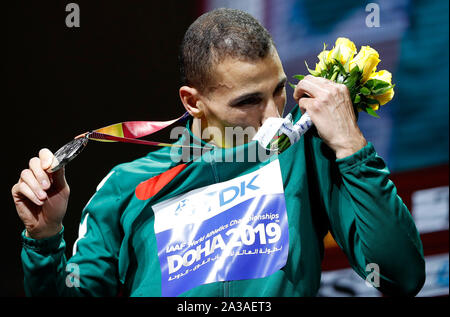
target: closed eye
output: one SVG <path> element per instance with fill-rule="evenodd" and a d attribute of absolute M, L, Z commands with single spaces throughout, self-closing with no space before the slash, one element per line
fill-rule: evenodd
<path fill-rule="evenodd" d="M 248 98 L 241 101 L 237 104 L 235 106 L 253 105 L 259 104 L 262 100 L 261 98 L 255 97 L 250 97 L 252 98 Z"/>
<path fill-rule="evenodd" d="M 283 92 L 284 89 L 286 85 L 287 79 L 283 79 L 276 88 L 274 92 L 274 95 L 276 95 L 282 92 Z"/>
<path fill-rule="evenodd" d="M 260 93 L 254 93 L 256 94 L 251 94 L 243 96 L 233 101 L 230 105 L 233 107 L 239 107 L 249 105 L 256 105 L 262 102 L 262 97 Z"/>

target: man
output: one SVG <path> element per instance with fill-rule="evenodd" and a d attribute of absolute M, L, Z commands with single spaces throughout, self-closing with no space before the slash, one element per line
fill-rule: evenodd
<path fill-rule="evenodd" d="M 387 294 L 415 295 L 424 283 L 424 262 L 421 240 L 408 210 L 397 195 L 385 164 L 358 128 L 347 88 L 324 79 L 308 76 L 297 85 L 293 96 L 300 106 L 291 113 L 296 121 L 304 111 L 308 112 L 316 128 L 284 152 L 258 161 L 230 162 L 224 159 L 243 151 L 245 158 L 259 146 L 248 137 L 240 144 L 227 137 L 225 131 L 229 127 L 259 129 L 269 117 L 281 117 L 286 103 L 286 77 L 274 44 L 268 32 L 252 17 L 238 10 L 218 9 L 202 16 L 189 27 L 181 46 L 180 61 L 184 84 L 179 90 L 182 103 L 191 116 L 186 125 L 187 134 L 176 142 L 185 143 L 192 138 L 201 144 L 211 143 L 214 147 L 199 158 L 190 157 L 181 163 L 177 153 L 166 148 L 155 151 L 138 160 L 115 167 L 100 184 L 97 191 L 83 211 L 79 237 L 75 244 L 73 257 L 66 262 L 62 222 L 67 206 L 69 189 L 62 170 L 52 174 L 48 172 L 54 155 L 44 148 L 22 173 L 12 192 L 19 216 L 25 224 L 22 255 L 26 295 L 115 296 L 120 288 L 126 296 L 315 296 L 320 285 L 320 265 L 323 255 L 323 238 L 329 229 L 357 273 L 365 279 L 371 271 L 365 271 L 368 264 L 376 264 L 379 269 L 376 273 L 380 280 L 379 290 Z M 209 129 L 220 133 L 203 133 Z"/>

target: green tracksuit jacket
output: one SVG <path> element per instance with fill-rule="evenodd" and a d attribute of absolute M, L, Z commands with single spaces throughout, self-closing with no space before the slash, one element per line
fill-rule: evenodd
<path fill-rule="evenodd" d="M 116 166 L 102 182 L 83 211 L 80 227 L 80 236 L 74 247 L 75 254 L 66 261 L 63 233 L 43 240 L 34 240 L 23 236 L 22 258 L 25 290 L 28 296 L 116 296 L 120 289 L 123 295 L 137 296 L 315 296 L 319 288 L 323 253 L 323 239 L 329 229 L 346 255 L 353 269 L 363 278 L 374 271 L 366 270 L 368 263 L 375 263 L 379 269 L 379 290 L 386 294 L 416 295 L 425 281 L 425 265 L 420 237 L 410 214 L 389 178 L 389 169 L 370 143 L 352 156 L 336 160 L 334 153 L 323 143 L 313 128 L 287 150 L 262 162 L 249 162 L 250 153 L 260 145 L 256 142 L 232 149 L 216 149 L 204 153 L 201 161 L 177 162 L 176 157 L 181 158 L 181 151 L 168 148 L 162 148 L 132 162 Z M 229 162 L 229 157 L 244 154 L 244 162 Z M 292 113 L 295 120 L 301 116 L 297 106 Z M 265 195 L 256 194 L 246 201 L 246 195 L 256 193 L 261 189 Z M 240 212 L 248 207 L 251 213 L 243 216 Z M 186 131 L 193 138 L 189 120 Z M 264 167 L 270 168 L 275 174 L 266 173 Z M 207 206 L 200 216 L 194 213 Z M 230 209 L 233 199 L 240 202 Z M 186 142 L 186 135 L 177 142 Z M 218 193 L 218 202 L 211 203 Z M 277 170 L 282 186 L 278 185 Z"/>

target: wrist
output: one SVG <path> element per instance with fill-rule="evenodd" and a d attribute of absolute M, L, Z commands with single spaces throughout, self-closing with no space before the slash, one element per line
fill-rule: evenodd
<path fill-rule="evenodd" d="M 58 234 L 63 229 L 63 225 L 61 224 L 57 224 L 57 225 L 49 227 L 44 230 L 31 230 L 27 228 L 26 228 L 25 232 L 25 236 L 32 239 L 39 240 L 49 238 L 54 236 Z"/>
<path fill-rule="evenodd" d="M 343 145 L 339 147 L 335 150 L 336 155 L 336 159 L 341 159 L 352 155 L 360 150 L 368 144 L 365 138 L 361 135 L 347 142 Z"/>

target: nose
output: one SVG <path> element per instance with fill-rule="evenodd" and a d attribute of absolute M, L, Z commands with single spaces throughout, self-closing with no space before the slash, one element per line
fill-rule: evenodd
<path fill-rule="evenodd" d="M 277 117 L 277 118 L 281 116 L 279 112 L 279 110 L 276 103 L 274 99 L 270 99 L 265 106 L 262 113 L 262 116 L 261 121 L 262 119 L 261 126 L 268 118 L 273 117 Z"/>

